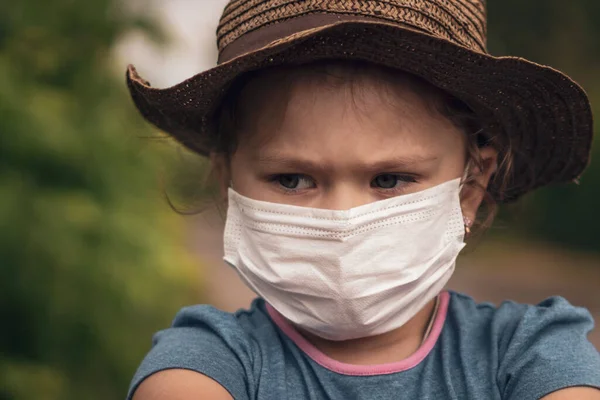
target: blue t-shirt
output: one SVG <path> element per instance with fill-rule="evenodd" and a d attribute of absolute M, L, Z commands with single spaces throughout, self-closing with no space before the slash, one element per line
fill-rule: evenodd
<path fill-rule="evenodd" d="M 230 314 L 206 305 L 186 307 L 177 314 L 172 327 L 155 334 L 153 347 L 142 363 L 132 382 L 128 399 L 143 380 L 152 374 L 165 369 L 177 368 L 193 370 L 210 377 L 227 389 L 236 400 L 329 399 L 502 399 L 529 400 L 538 399 L 558 389 L 574 386 L 600 387 L 600 354 L 586 338 L 593 327 L 593 321 L 588 311 L 571 305 L 561 297 L 553 297 L 535 306 L 506 302 L 497 307 L 487 303 L 479 304 L 467 296 L 453 292 L 444 292 L 441 296 L 440 306 L 429 337 L 415 354 L 400 362 L 374 366 L 357 366 L 338 362 L 322 354 L 261 299 L 255 300 L 250 309 Z"/>

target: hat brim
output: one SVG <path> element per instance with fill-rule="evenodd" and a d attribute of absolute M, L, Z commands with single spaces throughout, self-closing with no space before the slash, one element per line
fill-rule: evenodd
<path fill-rule="evenodd" d="M 483 119 L 498 126 L 513 150 L 512 171 L 511 178 L 504 193 L 499 192 L 498 183 L 492 183 L 488 190 L 497 201 L 510 202 L 535 188 L 552 183 L 573 181 L 579 177 L 588 164 L 593 134 L 592 114 L 587 96 L 581 87 L 561 72 L 517 57 L 496 57 L 470 50 L 443 39 L 394 25 L 377 22 L 341 22 L 299 32 L 233 59 L 192 77 L 170 88 L 156 89 L 138 75 L 131 65 L 127 72 L 127 82 L 132 98 L 142 115 L 155 126 L 171 135 L 184 146 L 197 153 L 207 155 L 210 150 L 206 145 L 210 117 L 233 81 L 245 72 L 280 65 L 292 65 L 330 59 L 362 60 L 405 71 L 421 77 L 465 102 Z"/>

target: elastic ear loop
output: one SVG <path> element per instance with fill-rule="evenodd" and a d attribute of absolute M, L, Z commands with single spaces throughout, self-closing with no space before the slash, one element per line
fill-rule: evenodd
<path fill-rule="evenodd" d="M 463 188 L 466 183 L 470 171 L 471 161 L 472 160 L 469 160 L 466 165 L 461 181 L 459 188 L 461 192 Z M 468 237 L 471 233 L 471 227 L 473 223 L 473 221 L 469 218 L 467 216 L 463 215 L 463 220 L 465 231 L 465 236 Z"/>

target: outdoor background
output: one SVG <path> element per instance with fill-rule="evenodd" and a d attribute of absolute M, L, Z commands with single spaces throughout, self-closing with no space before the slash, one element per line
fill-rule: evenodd
<path fill-rule="evenodd" d="M 142 121 L 134 109 L 124 88 L 125 64 L 135 62 L 141 74 L 158 87 L 173 84 L 215 64 L 214 32 L 224 0 L 53 0 L 0 1 L 0 321 L 0 400 L 117 399 L 125 396 L 130 378 L 150 345 L 153 332 L 168 326 L 179 307 L 206 301 L 229 311 L 248 304 L 251 295 L 220 261 L 222 220 L 213 210 L 197 217 L 183 217 L 172 212 L 164 200 L 163 189 L 175 194 L 195 194 L 201 183 L 202 163 L 191 158 Z M 506 299 L 535 303 L 550 295 L 562 295 L 575 304 L 585 306 L 600 320 L 600 201 L 600 159 L 584 174 L 581 184 L 548 188 L 526 198 L 520 204 L 503 210 L 493 230 L 459 259 L 459 267 L 451 286 L 482 300 L 497 302 Z M 594 105 L 600 104 L 600 4 L 599 0 L 490 0 L 490 52 L 523 56 L 565 70 L 586 88 Z M 590 338 L 600 348 L 599 329 Z"/>

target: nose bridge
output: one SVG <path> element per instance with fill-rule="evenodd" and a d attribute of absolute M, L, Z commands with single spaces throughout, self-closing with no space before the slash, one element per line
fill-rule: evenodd
<path fill-rule="evenodd" d="M 363 187 L 352 182 L 344 181 L 342 182 L 337 182 L 325 191 L 322 196 L 322 203 L 319 207 L 333 210 L 346 210 L 366 204 L 372 201 L 368 190 Z"/>

